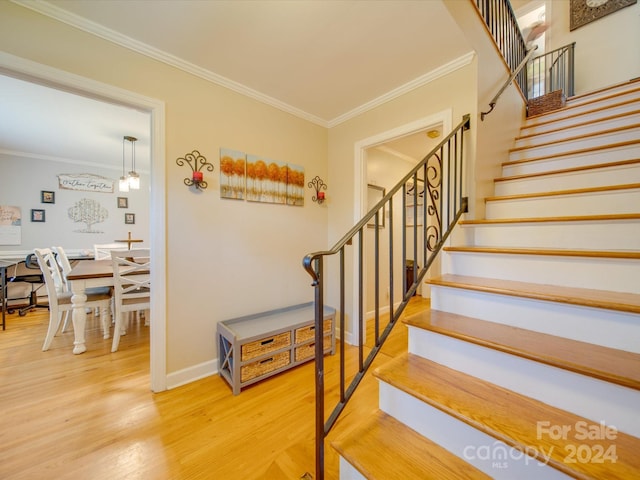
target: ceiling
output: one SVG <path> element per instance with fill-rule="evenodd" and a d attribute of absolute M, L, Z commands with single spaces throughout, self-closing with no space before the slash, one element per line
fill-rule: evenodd
<path fill-rule="evenodd" d="M 15 2 L 237 91 L 321 125 L 330 127 L 426 82 L 435 70 L 469 53 L 470 49 L 440 0 L 353 0 L 331 1 L 308 0 L 288 1 L 262 0 L 54 0 L 43 2 Z M 0 151 L 42 158 L 62 158 L 72 161 L 118 165 L 122 164 L 122 137 L 129 134 L 138 138 L 136 154 L 142 169 L 149 156 L 149 117 L 145 113 L 0 76 Z M 430 139 L 422 134 L 418 152 L 409 138 L 392 147 L 408 157 L 419 159 L 425 154 L 423 142 Z"/>

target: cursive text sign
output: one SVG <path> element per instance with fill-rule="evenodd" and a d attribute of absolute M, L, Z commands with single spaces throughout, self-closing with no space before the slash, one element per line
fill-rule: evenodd
<path fill-rule="evenodd" d="M 99 192 L 102 193 L 112 193 L 114 190 L 114 181 L 108 178 L 97 175 L 89 174 L 58 174 L 59 186 L 61 189 L 85 191 Z"/>

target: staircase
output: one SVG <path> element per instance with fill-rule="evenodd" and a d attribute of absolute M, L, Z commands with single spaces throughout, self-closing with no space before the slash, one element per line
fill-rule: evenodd
<path fill-rule="evenodd" d="M 331 443 L 340 455 L 340 479 L 450 479 L 467 478 L 532 479 L 579 478 L 640 479 L 640 250 L 640 80 L 570 99 L 564 109 L 527 119 L 495 185 L 495 196 L 486 199 L 486 219 L 460 222 L 468 244 L 447 247 L 442 257 L 443 275 L 431 280 L 431 310 L 405 319 L 409 329 L 409 351 L 373 373 L 379 380 L 379 410 L 355 431 Z"/>

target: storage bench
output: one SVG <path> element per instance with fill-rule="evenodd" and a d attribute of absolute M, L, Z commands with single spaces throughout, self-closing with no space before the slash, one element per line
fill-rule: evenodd
<path fill-rule="evenodd" d="M 239 394 L 242 388 L 310 360 L 315 357 L 315 305 L 311 302 L 226 320 L 219 322 L 217 326 L 219 369 L 219 374 L 231 385 L 234 395 Z M 323 326 L 323 336 L 324 354 L 331 354 L 335 353 L 335 309 L 324 305 Z"/>

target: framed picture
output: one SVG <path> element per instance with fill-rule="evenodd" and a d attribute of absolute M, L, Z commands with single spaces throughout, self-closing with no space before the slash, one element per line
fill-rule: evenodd
<path fill-rule="evenodd" d="M 367 199 L 368 211 L 372 209 L 386 194 L 386 189 L 382 187 L 375 185 L 368 184 L 367 193 Z M 384 207 L 378 211 L 378 228 L 385 228 L 385 213 Z M 375 216 L 367 223 L 367 227 L 371 228 L 375 228 Z"/>
<path fill-rule="evenodd" d="M 41 191 L 41 203 L 55 204 L 55 192 L 51 191 Z"/>
<path fill-rule="evenodd" d="M 425 192 L 424 181 L 418 178 L 418 192 L 415 191 L 415 187 L 413 182 L 407 182 L 405 203 L 406 207 L 406 227 L 419 226 L 424 225 L 424 198 Z M 418 206 L 414 210 L 414 202 Z M 417 196 L 417 204 L 415 201 Z"/>
<path fill-rule="evenodd" d="M 125 216 L 125 224 L 135 224 L 135 214 L 131 213 L 126 213 Z"/>
<path fill-rule="evenodd" d="M 31 212 L 31 221 L 34 222 L 45 222 L 45 210 L 39 209 L 32 209 Z"/>
<path fill-rule="evenodd" d="M 570 0 L 570 32 L 582 26 L 606 16 L 623 8 L 636 4 L 638 0 Z"/>
<path fill-rule="evenodd" d="M 128 208 L 128 198 L 126 197 L 117 197 L 117 207 L 120 208 Z"/>

